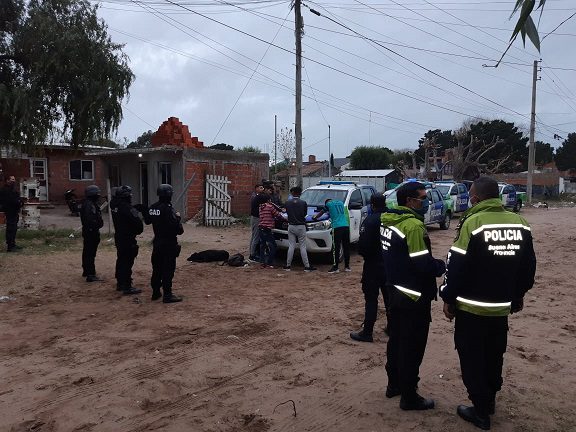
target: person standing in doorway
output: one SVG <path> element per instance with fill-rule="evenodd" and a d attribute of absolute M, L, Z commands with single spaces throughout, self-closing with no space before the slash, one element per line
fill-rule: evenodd
<path fill-rule="evenodd" d="M 290 271 L 294 253 L 297 243 L 299 244 L 300 256 L 305 267 L 304 272 L 310 272 L 317 269 L 310 265 L 306 247 L 307 238 L 306 233 L 306 219 L 308 208 L 307 203 L 300 199 L 302 188 L 298 187 L 292 187 L 290 191 L 292 198 L 285 203 L 285 207 L 288 218 L 288 236 L 289 246 L 287 254 L 287 262 L 283 270 Z"/>
<path fill-rule="evenodd" d="M 100 208 L 98 202 L 100 198 L 100 188 L 95 185 L 91 185 L 85 188 L 85 197 L 80 210 L 80 214 L 82 225 L 83 246 L 82 259 L 83 274 L 87 282 L 96 282 L 103 281 L 96 275 L 95 264 L 95 259 L 100 239 L 100 230 L 103 226 L 103 221 Z"/>
<path fill-rule="evenodd" d="M 16 181 L 15 176 L 9 176 L 6 181 L 4 186 L 0 192 L 0 203 L 6 218 L 6 231 L 5 236 L 6 238 L 7 252 L 14 252 L 21 249 L 21 247 L 16 245 L 16 237 L 18 226 L 20 211 L 22 207 L 22 200 L 16 188 Z"/>

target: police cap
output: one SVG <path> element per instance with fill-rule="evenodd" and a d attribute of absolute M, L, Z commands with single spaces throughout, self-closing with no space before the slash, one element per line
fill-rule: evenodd
<path fill-rule="evenodd" d="M 95 197 L 100 196 L 100 188 L 96 185 L 89 185 L 91 186 L 87 186 L 85 190 L 85 196 L 88 197 Z"/>
<path fill-rule="evenodd" d="M 157 193 L 158 197 L 172 197 L 173 193 L 173 189 L 171 185 L 167 184 L 162 184 L 157 188 Z"/>
<path fill-rule="evenodd" d="M 130 198 L 132 195 L 132 189 L 130 186 L 125 185 L 118 187 L 116 190 L 115 196 L 118 198 L 124 198 L 122 199 Z"/>

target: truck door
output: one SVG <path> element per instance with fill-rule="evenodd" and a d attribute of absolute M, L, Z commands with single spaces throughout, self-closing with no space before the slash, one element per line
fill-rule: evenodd
<path fill-rule="evenodd" d="M 362 195 L 360 189 L 355 189 L 352 193 L 349 200 L 348 208 L 350 219 L 350 241 L 354 242 L 358 241 L 359 237 L 359 233 L 360 225 L 362 218 L 362 210 L 364 206 Z"/>

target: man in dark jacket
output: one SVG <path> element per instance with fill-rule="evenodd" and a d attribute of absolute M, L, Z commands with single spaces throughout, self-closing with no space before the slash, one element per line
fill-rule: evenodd
<path fill-rule="evenodd" d="M 387 398 L 401 395 L 400 408 L 404 410 L 425 410 L 434 408 L 434 401 L 420 396 L 417 392 L 419 370 L 426 347 L 431 317 L 431 301 L 437 296 L 436 278 L 444 274 L 445 266 L 444 261 L 433 258 L 430 243 L 423 220 L 429 205 L 429 201 L 424 185 L 417 182 L 411 182 L 399 187 L 397 194 L 398 207 L 381 215 L 381 236 L 386 277 L 386 285 L 389 297 L 389 310 L 387 356 L 386 369 L 388 376 Z"/>
<path fill-rule="evenodd" d="M 180 215 L 172 206 L 171 201 L 173 190 L 172 186 L 168 184 L 161 184 L 157 190 L 159 201 L 153 204 L 148 210 L 145 220 L 145 224 L 152 224 L 154 233 L 153 248 L 151 260 L 153 269 L 151 280 L 151 286 L 153 291 L 152 296 L 153 301 L 163 297 L 163 303 L 174 303 L 182 301 L 181 297 L 175 296 L 172 292 L 172 282 L 176 266 L 176 259 L 180 253 L 181 247 L 178 243 L 177 236 L 184 233 Z M 163 293 L 160 292 L 162 287 Z"/>
<path fill-rule="evenodd" d="M 503 356 L 507 346 L 508 314 L 522 311 L 524 295 L 534 284 L 536 262 L 530 226 L 521 216 L 505 210 L 499 197 L 499 188 L 496 181 L 486 176 L 475 181 L 470 190 L 470 200 L 473 206 L 463 214 L 456 240 L 449 252 L 447 270 L 444 283 L 440 288 L 440 295 L 444 301 L 444 313 L 451 320 L 456 317 L 454 338 L 460 361 L 462 377 L 473 406 L 458 405 L 457 414 L 465 420 L 484 430 L 490 430 L 490 416 L 495 410 L 495 397 L 502 384 Z"/>
<path fill-rule="evenodd" d="M 261 184 L 257 184 L 251 199 L 251 214 L 250 219 L 251 231 L 251 235 L 249 247 L 249 261 L 256 262 L 260 261 L 259 251 L 260 237 L 258 225 L 259 225 L 259 209 L 260 205 L 267 201 L 267 196 L 265 196 L 264 188 Z"/>
<path fill-rule="evenodd" d="M 360 235 L 358 245 L 358 253 L 364 258 L 364 262 L 361 282 L 365 300 L 365 316 L 363 324 L 363 328 L 359 331 L 350 333 L 350 337 L 355 340 L 365 342 L 373 342 L 373 328 L 377 318 L 378 306 L 378 298 L 381 291 L 382 293 L 386 310 L 388 309 L 388 297 L 385 286 L 386 278 L 382 246 L 380 235 L 381 216 L 386 210 L 386 198 L 381 194 L 373 194 L 370 201 L 371 212 L 365 219 L 360 228 Z"/>
<path fill-rule="evenodd" d="M 95 263 L 95 259 L 98 246 L 100 242 L 100 229 L 103 225 L 103 221 L 100 208 L 98 204 L 100 197 L 100 190 L 98 186 L 94 185 L 90 185 L 85 190 L 85 199 L 83 202 L 80 213 L 82 225 L 83 246 L 82 259 L 83 274 L 87 282 L 103 281 L 96 276 Z"/>
<path fill-rule="evenodd" d="M 14 176 L 9 176 L 5 183 L 5 185 L 0 192 L 0 203 L 2 206 L 2 210 L 5 214 L 6 220 L 6 233 L 5 233 L 7 248 L 7 252 L 12 252 L 21 249 L 15 242 L 19 219 L 19 215 L 22 205 L 22 200 L 16 188 L 16 181 Z"/>
<path fill-rule="evenodd" d="M 115 232 L 115 243 L 117 251 L 116 270 L 117 290 L 122 291 L 124 295 L 138 294 L 142 292 L 140 289 L 135 289 L 132 285 L 132 268 L 139 249 L 137 243 L 136 236 L 143 232 L 143 224 L 138 212 L 131 204 L 132 194 L 132 188 L 129 186 L 121 186 L 116 189 L 115 195 L 110 204 Z"/>

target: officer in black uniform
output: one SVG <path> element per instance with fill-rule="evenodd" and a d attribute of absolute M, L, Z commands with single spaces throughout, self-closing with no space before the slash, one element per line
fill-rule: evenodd
<path fill-rule="evenodd" d="M 140 294 L 143 290 L 135 289 L 132 285 L 132 268 L 139 249 L 135 237 L 143 232 L 143 224 L 137 209 L 131 205 L 132 193 L 132 188 L 129 186 L 122 186 L 116 189 L 115 195 L 110 204 L 115 232 L 115 243 L 117 251 L 116 270 L 117 290 L 122 291 L 124 295 Z"/>
<path fill-rule="evenodd" d="M 15 242 L 19 219 L 19 215 L 22 204 L 22 199 L 16 188 L 16 181 L 14 176 L 9 176 L 5 183 L 5 185 L 0 192 L 0 203 L 6 218 L 6 233 L 5 233 L 7 248 L 7 252 L 12 252 L 21 249 Z"/>
<path fill-rule="evenodd" d="M 382 247 L 380 236 L 381 214 L 386 211 L 386 198 L 381 194 L 373 194 L 370 201 L 372 213 L 366 217 L 360 229 L 360 235 L 358 245 L 358 252 L 364 259 L 363 271 L 361 280 L 365 301 L 365 317 L 362 330 L 350 333 L 350 337 L 355 340 L 365 342 L 373 342 L 373 328 L 377 317 L 379 292 L 382 292 L 385 307 L 388 308 L 388 294 L 385 286 L 386 280 Z M 387 327 L 384 331 L 387 333 Z"/>
<path fill-rule="evenodd" d="M 176 259 L 179 255 L 181 248 L 177 241 L 177 235 L 181 235 L 184 232 L 179 213 L 174 210 L 171 203 L 173 192 L 172 186 L 168 184 L 161 184 L 157 190 L 159 201 L 155 203 L 149 208 L 145 218 L 145 223 L 153 225 L 154 234 L 152 258 L 151 258 L 153 270 L 151 280 L 152 292 L 152 300 L 156 300 L 163 296 L 163 303 L 173 303 L 182 301 L 181 297 L 173 295 L 172 290 L 172 280 L 174 275 L 176 264 Z M 163 294 L 159 291 L 163 287 Z"/>
<path fill-rule="evenodd" d="M 85 200 L 83 201 L 80 213 L 82 225 L 83 247 L 82 257 L 83 277 L 86 277 L 87 282 L 103 281 L 96 276 L 95 265 L 95 259 L 98 246 L 100 242 L 100 234 L 99 230 L 103 225 L 103 221 L 100 208 L 98 204 L 100 197 L 100 190 L 98 186 L 94 185 L 90 185 L 85 190 Z"/>

